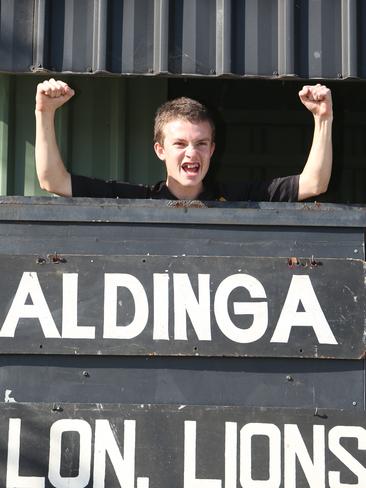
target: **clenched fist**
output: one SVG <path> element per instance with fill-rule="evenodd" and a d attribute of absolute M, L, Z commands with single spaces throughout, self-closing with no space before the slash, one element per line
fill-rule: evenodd
<path fill-rule="evenodd" d="M 327 87 L 323 85 L 318 84 L 314 86 L 304 86 L 300 92 L 299 91 L 299 96 L 301 101 L 309 111 L 313 113 L 313 115 L 324 119 L 332 117 L 332 102 L 331 91 Z"/>
<path fill-rule="evenodd" d="M 41 83 L 37 85 L 36 100 L 36 111 L 45 112 L 54 112 L 71 98 L 73 97 L 75 93 L 74 90 L 69 87 L 67 83 L 52 78 Z"/>

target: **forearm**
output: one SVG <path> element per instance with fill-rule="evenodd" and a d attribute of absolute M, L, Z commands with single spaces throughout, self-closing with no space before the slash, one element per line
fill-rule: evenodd
<path fill-rule="evenodd" d="M 55 111 L 42 111 L 36 110 L 36 134 L 35 153 L 37 174 L 41 188 L 61 196 L 72 196 L 71 177 L 65 167 L 60 154 L 56 139 L 54 124 Z"/>
<path fill-rule="evenodd" d="M 324 117 L 314 116 L 314 134 L 311 149 L 305 166 L 300 176 L 299 185 L 299 200 L 303 200 L 307 198 L 313 197 L 325 192 L 327 190 L 332 168 L 332 116 Z"/>

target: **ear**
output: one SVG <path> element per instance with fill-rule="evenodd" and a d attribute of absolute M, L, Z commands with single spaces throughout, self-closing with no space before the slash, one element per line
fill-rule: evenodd
<path fill-rule="evenodd" d="M 164 148 L 160 143 L 156 142 L 154 145 L 154 149 L 156 154 L 160 160 L 165 161 L 165 152 Z"/>
<path fill-rule="evenodd" d="M 215 142 L 212 142 L 211 149 L 210 157 L 212 157 L 213 154 L 215 150 Z"/>

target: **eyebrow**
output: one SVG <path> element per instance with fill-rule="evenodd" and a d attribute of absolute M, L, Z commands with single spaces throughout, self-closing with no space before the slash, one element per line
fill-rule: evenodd
<path fill-rule="evenodd" d="M 212 139 L 209 137 L 205 138 L 199 139 L 197 141 L 193 141 L 197 143 L 202 142 L 208 142 Z M 174 137 L 173 142 L 186 142 L 186 139 L 182 138 L 175 138 Z"/>

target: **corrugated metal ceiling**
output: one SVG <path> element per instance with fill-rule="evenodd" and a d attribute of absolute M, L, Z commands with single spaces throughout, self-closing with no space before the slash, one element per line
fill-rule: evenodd
<path fill-rule="evenodd" d="M 363 0 L 0 0 L 0 72 L 28 72 L 42 70 L 60 72 L 89 73 L 104 72 L 113 74 L 223 76 L 251 76 L 272 77 L 295 76 L 303 78 L 366 78 L 366 4 Z"/>

